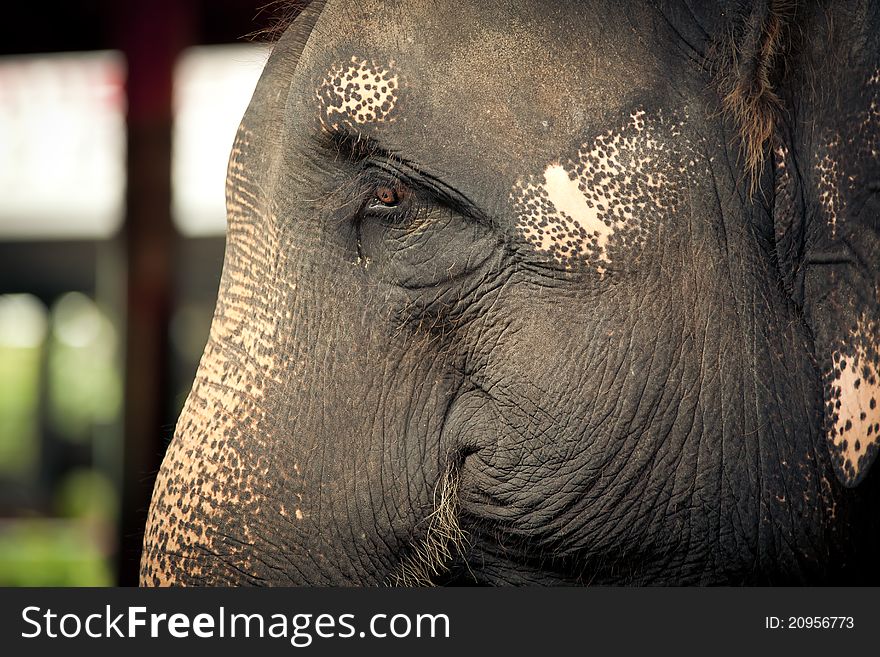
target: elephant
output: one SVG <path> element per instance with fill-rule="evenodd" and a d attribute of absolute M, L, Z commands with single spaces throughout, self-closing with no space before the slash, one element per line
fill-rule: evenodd
<path fill-rule="evenodd" d="M 238 131 L 228 164 L 226 252 L 214 319 L 201 363 L 154 487 L 141 560 L 142 585 L 438 586 L 443 585 L 743 585 L 876 583 L 880 527 L 880 481 L 870 473 L 880 440 L 880 3 L 772 0 L 699 3 L 688 0 L 481 0 L 314 0 L 281 29 Z"/>

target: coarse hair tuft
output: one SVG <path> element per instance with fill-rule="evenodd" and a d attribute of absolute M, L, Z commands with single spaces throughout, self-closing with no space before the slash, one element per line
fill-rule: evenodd
<path fill-rule="evenodd" d="M 723 111 L 732 119 L 737 130 L 751 194 L 756 190 L 783 106 L 779 91 L 785 72 L 787 54 L 790 49 L 791 31 L 798 9 L 797 0 L 763 0 L 749 5 L 749 9 L 734 18 L 710 52 L 710 65 L 714 68 L 715 78 L 722 100 Z"/>

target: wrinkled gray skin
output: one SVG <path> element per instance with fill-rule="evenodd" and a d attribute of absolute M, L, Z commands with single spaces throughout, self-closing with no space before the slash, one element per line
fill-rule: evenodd
<path fill-rule="evenodd" d="M 215 319 L 200 369 L 156 484 L 142 562 L 143 584 L 720 583 L 875 582 L 879 485 L 869 469 L 877 448 L 880 267 L 878 121 L 880 54 L 877 4 L 835 3 L 834 17 L 807 3 L 779 38 L 766 4 L 619 3 L 566 0 L 459 2 L 329 0 L 313 4 L 289 27 L 274 49 L 236 139 L 228 174 L 228 246 Z M 764 65 L 781 109 L 750 186 L 747 159 L 750 110 L 723 109 L 722 96 L 748 82 Z M 769 44 L 785 42 L 774 61 L 760 61 Z"/>

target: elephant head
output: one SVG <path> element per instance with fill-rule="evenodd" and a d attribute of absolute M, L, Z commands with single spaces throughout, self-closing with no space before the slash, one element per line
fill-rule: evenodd
<path fill-rule="evenodd" d="M 880 444 L 880 196 L 880 16 L 877 8 L 840 2 L 834 16 L 808 2 L 628 3 L 583 0 L 452 2 L 327 0 L 311 3 L 278 39 L 238 133 L 228 167 L 226 256 L 214 321 L 196 379 L 155 486 L 140 575 L 144 584 L 300 584 L 737 583 L 855 581 L 866 578 L 876 549 L 880 503 L 869 469 Z"/>

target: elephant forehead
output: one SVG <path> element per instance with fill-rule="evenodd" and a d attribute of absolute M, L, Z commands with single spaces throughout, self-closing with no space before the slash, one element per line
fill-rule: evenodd
<path fill-rule="evenodd" d="M 652 58 L 644 45 L 630 44 L 623 48 L 623 38 L 613 36 L 615 28 L 595 12 L 587 16 L 574 13 L 567 2 L 427 3 L 416 0 L 393 2 L 338 0 L 327 5 L 304 54 L 324 127 L 347 126 L 366 130 L 370 125 L 394 123 L 405 135 L 408 149 L 430 148 L 434 150 L 479 149 L 489 141 L 503 146 L 508 157 L 519 158 L 532 152 L 537 142 L 565 141 L 604 108 L 622 105 L 622 99 L 642 84 L 644 67 L 628 66 L 626 79 L 617 72 L 624 69 L 620 51 L 646 50 L 642 55 L 627 54 L 648 63 Z"/>

